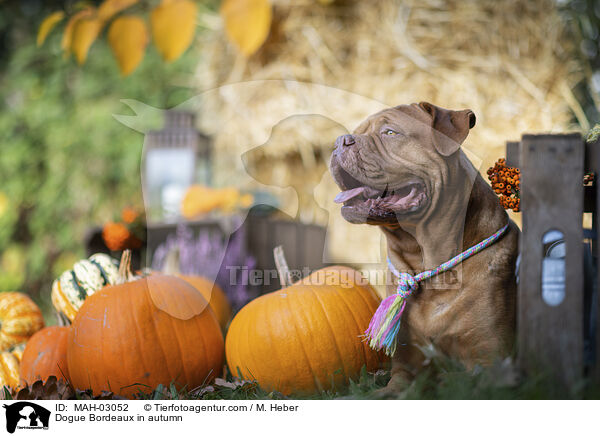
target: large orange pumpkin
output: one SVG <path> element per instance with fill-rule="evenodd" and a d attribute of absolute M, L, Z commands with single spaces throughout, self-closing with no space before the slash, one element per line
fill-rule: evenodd
<path fill-rule="evenodd" d="M 381 366 L 384 357 L 371 349 L 362 337 L 380 300 L 373 288 L 365 282 L 359 272 L 347 267 L 335 266 L 320 270 L 293 285 L 273 293 L 264 295 L 252 301 L 239 311 L 231 323 L 226 341 L 227 362 L 231 372 L 236 375 L 240 372 L 243 378 L 256 380 L 264 389 L 280 391 L 285 394 L 295 393 L 311 393 L 338 388 L 359 375 L 361 369 L 365 364 L 368 371 L 374 371 Z"/>
<path fill-rule="evenodd" d="M 209 280 L 200 276 L 188 276 L 180 275 L 179 277 L 186 281 L 199 291 L 205 299 L 209 301 L 209 305 L 213 310 L 222 329 L 225 330 L 231 318 L 232 311 L 230 303 L 223 290 L 215 283 L 214 284 Z"/>
<path fill-rule="evenodd" d="M 34 334 L 28 341 L 22 356 L 21 362 L 20 373 L 21 383 L 33 384 L 37 380 L 42 380 L 45 382 L 49 376 L 56 376 L 57 379 L 69 380 L 69 374 L 67 362 L 67 346 L 70 327 L 52 326 L 43 329 Z"/>
<path fill-rule="evenodd" d="M 71 327 L 67 352 L 68 365 L 72 384 L 79 389 L 92 389 L 96 395 L 103 390 L 130 397 L 140 391 L 148 393 L 160 384 L 169 386 L 172 382 L 179 388 L 185 387 L 191 389 L 210 381 L 220 375 L 223 363 L 224 343 L 220 327 L 214 313 L 200 293 L 185 281 L 176 277 L 157 274 L 103 288 L 87 298 L 77 314 Z M 127 269 L 129 262 L 127 251 L 121 262 L 120 273 Z"/>
<path fill-rule="evenodd" d="M 33 334 L 44 326 L 43 317 L 41 311 L 35 303 L 26 294 L 15 292 L 2 292 L 0 295 L 0 351 L 8 350 L 16 345 L 27 341 Z"/>
<path fill-rule="evenodd" d="M 224 291 L 214 282 L 204 277 L 196 275 L 183 275 L 179 269 L 180 261 L 180 252 L 178 247 L 169 251 L 166 257 L 162 272 L 168 275 L 178 276 L 196 288 L 209 303 L 215 314 L 224 332 L 231 318 L 232 310 L 228 299 Z"/>

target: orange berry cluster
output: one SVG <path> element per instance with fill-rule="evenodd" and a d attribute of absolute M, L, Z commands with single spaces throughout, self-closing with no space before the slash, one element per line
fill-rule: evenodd
<path fill-rule="evenodd" d="M 504 158 L 500 158 L 495 164 L 494 166 L 488 169 L 487 174 L 492 186 L 492 188 L 499 197 L 500 204 L 506 209 L 511 209 L 515 212 L 520 212 L 520 172 L 519 168 L 507 167 Z"/>
<path fill-rule="evenodd" d="M 520 212 L 520 168 L 507 167 L 504 158 L 499 158 L 495 165 L 487 170 L 487 174 L 495 193 L 499 196 L 499 200 L 502 206 L 506 209 L 511 209 L 515 212 Z M 584 186 L 592 186 L 595 180 L 593 173 L 585 173 L 583 179 Z"/>
<path fill-rule="evenodd" d="M 140 248 L 143 242 L 143 215 L 138 212 L 135 208 L 127 207 L 122 210 L 120 222 L 107 222 L 104 226 L 102 232 L 102 237 L 106 246 L 112 251 L 119 251 L 127 249 L 135 249 Z"/>

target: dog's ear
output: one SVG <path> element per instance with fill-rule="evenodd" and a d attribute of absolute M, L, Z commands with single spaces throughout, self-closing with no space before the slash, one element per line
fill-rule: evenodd
<path fill-rule="evenodd" d="M 476 120 L 475 114 L 470 110 L 453 111 L 439 107 L 427 102 L 421 102 L 417 105 L 430 116 L 432 120 L 432 137 L 434 146 L 439 153 L 444 156 L 449 156 L 456 152 L 467 136 L 470 128 L 474 127 Z"/>

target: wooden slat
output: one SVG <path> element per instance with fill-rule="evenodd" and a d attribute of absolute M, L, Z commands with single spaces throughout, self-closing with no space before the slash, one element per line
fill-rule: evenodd
<path fill-rule="evenodd" d="M 282 246 L 289 268 L 294 273 L 299 269 L 301 269 L 300 260 L 297 254 L 297 248 L 298 244 L 297 235 L 298 237 L 297 230 L 301 224 L 297 222 L 291 221 L 278 220 L 273 222 L 272 230 L 274 234 L 274 238 L 273 247 L 280 245 Z M 299 278 L 295 274 L 292 278 L 295 280 Z"/>
<path fill-rule="evenodd" d="M 585 148 L 585 154 L 586 152 L 585 161 L 585 172 L 600 172 L 600 141 L 594 141 L 596 142 L 586 143 Z"/>
<path fill-rule="evenodd" d="M 520 168 L 520 141 L 507 141 L 506 146 L 506 165 L 510 167 L 515 167 Z"/>
<path fill-rule="evenodd" d="M 256 268 L 262 270 L 273 269 L 275 265 L 273 258 L 273 246 L 270 245 L 269 228 L 269 221 L 267 218 L 258 216 L 249 216 L 247 220 L 249 222 L 247 232 L 248 243 L 247 244 L 249 254 L 255 258 L 256 262 Z"/>
<path fill-rule="evenodd" d="M 303 241 L 304 256 L 305 260 L 304 263 L 313 271 L 324 267 L 324 255 L 326 234 L 326 230 L 324 227 L 313 225 L 305 227 L 305 237 Z"/>
<path fill-rule="evenodd" d="M 600 255 L 598 247 L 600 246 L 598 238 L 592 242 L 592 251 L 597 263 L 596 267 L 597 281 L 595 292 L 596 292 L 596 303 L 595 307 L 591 307 L 591 319 L 595 321 L 595 360 L 590 372 L 596 382 L 600 382 L 600 288 Z M 597 210 L 600 204 L 600 190 L 598 186 L 600 181 L 600 140 L 595 142 L 586 144 L 586 171 L 594 173 L 596 194 L 596 205 L 593 216 L 593 228 L 596 232 L 600 232 L 600 215 Z"/>
<path fill-rule="evenodd" d="M 582 238 L 583 189 L 582 180 L 584 168 L 584 144 L 579 134 L 563 135 L 524 135 L 521 142 L 521 202 L 523 213 L 523 231 L 521 241 L 521 265 L 518 298 L 518 340 L 519 362 L 525 370 L 542 370 L 554 372 L 557 378 L 568 385 L 583 377 L 583 261 Z M 548 231 L 553 229 L 561 231 L 566 242 L 566 295 L 561 304 L 553 307 L 546 304 L 542 298 L 542 237 Z"/>

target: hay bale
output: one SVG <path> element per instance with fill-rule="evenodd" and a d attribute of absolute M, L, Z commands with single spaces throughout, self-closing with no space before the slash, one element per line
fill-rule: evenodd
<path fill-rule="evenodd" d="M 480 163 L 482 173 L 498 158 L 505 155 L 505 141 L 519 139 L 523 132 L 560 132 L 578 128 L 572 122 L 575 113 L 583 126 L 586 122 L 570 89 L 582 78 L 582 67 L 576 61 L 562 21 L 552 0 L 423 0 L 337 1 L 328 6 L 313 0 L 294 1 L 274 0 L 274 25 L 270 37 L 260 51 L 248 60 L 241 57 L 225 38 L 219 20 L 213 15 L 204 18 L 217 29 L 204 37 L 207 57 L 200 66 L 197 78 L 199 88 L 208 89 L 231 85 L 210 93 L 202 102 L 203 127 L 215 135 L 217 154 L 215 172 L 229 175 L 240 154 L 267 141 L 274 126 L 283 119 L 296 114 L 319 114 L 351 130 L 364 118 L 382 107 L 425 100 L 447 108 L 472 108 L 479 120 L 464 145 Z M 341 220 L 334 206 L 330 205 L 330 214 L 337 214 L 332 232 L 337 232 L 334 257 L 340 261 L 352 261 L 351 249 L 342 236 L 350 230 Z M 301 183 L 303 171 L 291 171 L 281 155 L 289 146 L 291 138 L 273 142 L 257 167 L 267 162 L 298 175 Z M 367 256 L 365 263 L 379 258 L 381 249 L 370 229 L 352 228 L 353 235 L 363 232 Z M 326 206 L 338 189 L 326 182 L 321 192 Z"/>

